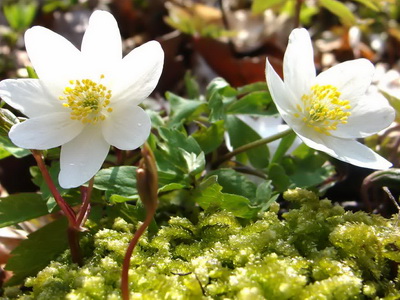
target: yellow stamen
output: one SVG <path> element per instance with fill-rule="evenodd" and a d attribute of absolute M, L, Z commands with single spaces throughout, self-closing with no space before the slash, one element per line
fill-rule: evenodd
<path fill-rule="evenodd" d="M 95 124 L 99 121 L 104 121 L 109 113 L 110 113 L 114 110 L 109 106 L 111 102 L 110 100 L 112 96 L 112 91 L 107 89 L 103 84 L 96 83 L 90 79 L 83 79 L 81 80 L 69 80 L 70 86 L 65 87 L 63 94 L 66 96 L 60 96 L 59 99 L 64 101 L 63 106 L 71 109 L 71 119 L 80 121 L 84 124 Z M 100 80 L 105 77 L 102 73 Z"/>
<path fill-rule="evenodd" d="M 297 104 L 296 107 L 298 111 L 293 114 L 297 119 L 302 115 L 302 119 L 308 127 L 312 128 L 319 133 L 322 133 L 327 135 L 331 135 L 331 131 L 337 130 L 337 126 L 340 124 L 346 124 L 349 116 L 351 115 L 351 106 L 348 100 L 344 100 L 340 99 L 341 94 L 337 89 L 337 88 L 331 85 L 317 85 L 312 86 L 309 94 L 304 94 L 301 99 L 304 105 Z"/>

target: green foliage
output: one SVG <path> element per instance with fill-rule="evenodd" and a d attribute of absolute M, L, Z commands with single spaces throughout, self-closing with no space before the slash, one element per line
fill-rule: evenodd
<path fill-rule="evenodd" d="M 400 263 L 399 244 L 400 238 L 396 218 L 389 219 L 360 212 L 352 213 L 332 204 L 328 199 L 319 200 L 314 193 L 296 188 L 285 193 L 285 197 L 294 207 L 278 218 L 276 203 L 271 211 L 260 214 L 256 220 L 243 224 L 230 212 L 212 207 L 197 215 L 197 221 L 191 221 L 183 217 L 173 217 L 153 235 L 144 234 L 132 257 L 129 275 L 131 299 L 330 299 L 395 299 L 400 297 L 399 275 L 397 269 L 390 267 Z M 138 224 L 134 219 L 132 224 L 118 218 L 88 223 L 89 231 L 83 240 L 86 248 L 92 249 L 82 268 L 70 263 L 68 251 L 56 259 L 34 277 L 27 278 L 25 286 L 33 289 L 15 297 L 15 289 L 9 288 L 5 290 L 5 299 L 120 299 L 119 281 L 121 264 L 127 244 Z M 209 186 L 217 184 L 215 180 Z"/>
<path fill-rule="evenodd" d="M 127 197 L 131 199 L 137 199 L 136 178 L 136 172 L 137 168 L 132 166 L 121 166 L 117 167 L 112 167 L 100 170 L 96 175 L 94 181 L 94 188 L 105 191 L 105 194 L 108 200 L 112 195 L 117 195 L 123 197 Z"/>
<path fill-rule="evenodd" d="M 238 118 L 234 116 L 227 116 L 227 129 L 229 134 L 231 145 L 232 143 L 233 148 L 237 148 L 246 144 L 250 143 L 260 139 L 260 135 L 256 132 L 248 125 Z M 265 144 L 256 148 L 251 149 L 240 155 L 238 159 L 243 162 L 249 161 L 254 167 L 259 168 L 264 168 L 268 166 L 269 152 L 268 148 Z"/>
<path fill-rule="evenodd" d="M 0 108 L 0 135 L 3 136 L 8 136 L 8 133 L 13 125 L 19 123 L 19 121 L 17 117 L 9 110 L 8 109 Z"/>
<path fill-rule="evenodd" d="M 199 5 L 180 6 L 170 3 L 166 6 L 169 12 L 169 16 L 165 17 L 164 20 L 168 25 L 188 35 L 215 38 L 230 36 L 234 36 L 234 33 L 223 28 L 222 24 L 218 24 L 217 20 L 219 11 L 216 9 L 199 4 Z"/>
<path fill-rule="evenodd" d="M 0 227 L 3 227 L 16 224 L 25 221 L 47 214 L 48 212 L 45 202 L 39 194 L 29 193 L 21 193 L 8 196 L 9 197 L 0 198 Z"/>
<path fill-rule="evenodd" d="M 344 25 L 349 26 L 349 27 L 355 24 L 356 20 L 354 15 L 346 5 L 338 1 L 334 0 L 319 0 L 320 5 L 328 10 L 332 13 L 339 17 L 341 21 Z"/>
<path fill-rule="evenodd" d="M 7 261 L 6 269 L 11 271 L 15 274 L 7 284 L 12 285 L 20 283 L 25 277 L 34 275 L 47 265 L 67 248 L 67 223 L 65 219 L 60 219 L 41 228 L 28 236 L 28 239 L 21 242 L 20 246 L 12 251 L 12 257 Z"/>
<path fill-rule="evenodd" d="M 205 102 L 197 100 L 188 100 L 169 92 L 167 92 L 166 95 L 167 100 L 170 102 L 171 108 L 171 120 L 169 125 L 173 125 L 178 124 L 183 121 L 188 121 L 192 120 L 191 116 L 197 116 L 205 110 L 206 104 Z"/>
<path fill-rule="evenodd" d="M 155 155 L 159 172 L 159 181 L 161 186 L 173 183 L 183 184 L 185 186 L 190 187 L 197 175 L 205 169 L 205 160 L 204 153 L 196 141 L 192 136 L 188 136 L 184 133 L 176 129 L 159 128 L 159 133 L 164 143 L 159 143 L 160 147 L 154 150 Z"/>
<path fill-rule="evenodd" d="M 65 10 L 66 10 L 77 4 L 78 4 L 78 0 L 45 0 L 43 6 L 42 10 L 46 13 L 50 13 L 58 9 Z"/>
<path fill-rule="evenodd" d="M 204 209 L 211 207 L 215 207 L 225 209 L 230 212 L 235 216 L 245 218 L 250 218 L 254 217 L 258 210 L 255 208 L 250 206 L 250 201 L 246 198 L 242 196 L 233 194 L 225 193 L 221 193 L 222 186 L 217 183 L 217 176 L 211 176 L 200 185 L 194 192 L 193 197 L 196 203 L 197 203 Z"/>
<path fill-rule="evenodd" d="M 269 115 L 277 113 L 275 107 L 273 104 L 272 98 L 268 91 L 255 91 L 244 96 L 237 101 L 233 102 L 232 104 L 227 107 L 227 112 L 231 114 L 241 114 L 262 115 Z"/>
<path fill-rule="evenodd" d="M 224 135 L 225 131 L 224 122 L 223 120 L 219 120 L 207 127 L 201 124 L 199 130 L 193 133 L 192 137 L 194 137 L 205 154 L 211 153 L 219 147 L 224 140 Z"/>
<path fill-rule="evenodd" d="M 268 9 L 280 7 L 284 5 L 289 0 L 253 0 L 251 8 L 253 13 L 258 14 L 262 13 L 266 10 Z"/>
<path fill-rule="evenodd" d="M 36 13 L 38 5 L 38 2 L 35 0 L 21 0 L 15 1 L 5 0 L 5 3 L 3 5 L 3 12 L 11 28 L 18 32 L 22 32 L 28 28 L 32 23 Z"/>
<path fill-rule="evenodd" d="M 1 159 L 12 155 L 19 158 L 29 155 L 30 151 L 26 149 L 22 149 L 15 146 L 8 137 L 8 133 L 13 125 L 20 122 L 16 116 L 8 109 L 0 108 L 0 143 L 1 155 L 0 153 Z"/>
<path fill-rule="evenodd" d="M 55 200 L 38 167 L 34 166 L 30 168 L 30 172 L 32 176 L 32 180 L 34 184 L 35 184 L 39 187 L 42 199 L 44 200 L 47 206 L 48 213 L 51 213 L 58 209 L 59 209 Z M 50 176 L 61 196 L 63 196 L 68 203 L 72 206 L 80 204 L 81 200 L 80 199 L 80 195 L 74 190 L 67 190 L 62 188 L 58 183 L 58 175 L 60 170 L 60 166 L 59 162 L 53 161 L 51 165 L 48 169 Z"/>

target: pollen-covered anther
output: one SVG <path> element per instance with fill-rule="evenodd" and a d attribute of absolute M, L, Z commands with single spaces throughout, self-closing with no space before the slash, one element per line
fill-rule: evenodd
<path fill-rule="evenodd" d="M 64 101 L 62 105 L 71 109 L 71 120 L 78 120 L 85 124 L 95 124 L 99 121 L 105 120 L 108 114 L 112 112 L 112 108 L 109 106 L 111 102 L 112 92 L 106 88 L 103 84 L 94 82 L 90 79 L 84 79 L 80 80 L 69 80 L 69 84 L 72 85 L 66 87 L 63 92 L 64 95 L 59 97 L 60 100 Z M 104 75 L 100 75 L 100 80 L 104 78 Z"/>
<path fill-rule="evenodd" d="M 301 99 L 304 106 L 298 105 L 296 107 L 298 111 L 294 113 L 295 118 L 300 118 L 300 115 L 307 126 L 312 128 L 316 131 L 327 135 L 331 135 L 330 131 L 337 130 L 338 124 L 346 124 L 348 118 L 351 114 L 351 106 L 348 100 L 344 100 L 340 99 L 341 94 L 337 89 L 337 88 L 331 85 L 317 85 L 312 86 L 309 94 L 304 94 Z"/>

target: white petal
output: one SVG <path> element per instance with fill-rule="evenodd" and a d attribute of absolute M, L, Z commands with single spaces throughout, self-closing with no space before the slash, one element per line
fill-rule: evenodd
<path fill-rule="evenodd" d="M 59 182 L 61 187 L 66 188 L 73 188 L 82 185 L 93 177 L 101 167 L 109 151 L 109 144 L 103 139 L 100 128 L 97 126 L 87 126 L 81 134 L 71 141 L 61 147 L 60 164 L 61 168 L 59 176 Z"/>
<path fill-rule="evenodd" d="M 283 119 L 290 125 L 292 124 L 292 119 L 294 119 L 294 114 L 296 111 L 296 107 L 295 109 L 297 103 L 301 104 L 300 98 L 296 98 L 286 86 L 270 64 L 267 59 L 266 66 L 266 74 L 267 84 L 273 100 L 276 105 L 279 112 Z"/>
<path fill-rule="evenodd" d="M 366 146 L 352 139 L 343 139 L 321 134 L 316 134 L 305 136 L 301 134 L 298 134 L 305 144 L 314 149 L 324 152 L 337 159 L 351 164 L 356 166 L 373 169 L 381 170 L 390 168 L 393 164 Z"/>
<path fill-rule="evenodd" d="M 372 63 L 365 59 L 357 59 L 355 60 L 347 61 L 334 66 L 318 75 L 315 82 L 321 85 L 332 85 L 338 88 L 341 93 L 341 100 L 349 100 L 351 105 L 354 105 L 354 100 L 363 95 L 364 95 L 372 80 L 375 69 Z"/>
<path fill-rule="evenodd" d="M 29 117 L 36 117 L 41 115 L 59 111 L 59 112 L 63 111 L 63 107 L 57 98 L 49 94 L 38 79 L 8 79 L 0 82 L 0 96 L 7 104 L 20 111 Z"/>
<path fill-rule="evenodd" d="M 144 110 L 138 106 L 130 105 L 119 105 L 114 110 L 103 123 L 103 128 L 102 129 L 105 140 L 110 144 L 122 150 L 129 150 L 136 149 L 144 143 L 150 134 L 151 126 L 150 118 Z"/>
<path fill-rule="evenodd" d="M 303 28 L 301 29 L 294 29 L 290 34 L 287 48 L 285 53 L 283 65 L 284 77 L 285 84 L 289 87 L 292 92 L 297 98 L 301 98 L 305 94 L 309 94 L 309 89 L 312 85 L 316 76 L 316 72 L 314 63 L 313 50 L 311 39 L 307 30 Z"/>
<path fill-rule="evenodd" d="M 395 116 L 395 112 L 386 99 L 381 94 L 376 94 L 373 96 L 367 96 L 359 98 L 348 119 L 346 124 L 339 124 L 336 131 L 332 131 L 332 135 L 342 138 L 362 138 L 376 133 L 388 127 L 394 120 Z"/>
<path fill-rule="evenodd" d="M 36 26 L 27 30 L 25 34 L 25 44 L 30 59 L 40 79 L 44 81 L 53 94 L 61 94 L 66 85 L 68 85 L 68 80 L 73 79 L 80 78 L 85 67 L 80 51 L 67 40 L 65 38 L 50 30 L 40 26 Z"/>
<path fill-rule="evenodd" d="M 89 24 L 82 41 L 81 51 L 85 59 L 90 63 L 90 67 L 97 77 L 99 74 L 106 73 L 122 59 L 122 45 L 120 33 L 117 23 L 113 15 L 105 11 L 99 11 L 94 11 L 89 20 Z"/>
<path fill-rule="evenodd" d="M 83 124 L 80 122 L 71 120 L 69 112 L 63 113 L 58 112 L 51 114 L 37 117 L 25 120 L 21 123 L 14 125 L 9 132 L 9 136 L 13 143 L 19 147 L 29 149 L 33 149 L 42 150 L 57 147 L 68 142 L 79 134 L 83 128 Z"/>
<path fill-rule="evenodd" d="M 114 75 L 117 80 L 114 82 L 113 89 L 113 97 L 114 101 L 133 101 L 130 103 L 138 104 L 148 97 L 157 85 L 162 72 L 164 60 L 164 53 L 159 43 L 155 41 L 150 41 L 141 46 L 134 49 L 128 55 L 124 57 L 120 64 L 116 69 Z"/>

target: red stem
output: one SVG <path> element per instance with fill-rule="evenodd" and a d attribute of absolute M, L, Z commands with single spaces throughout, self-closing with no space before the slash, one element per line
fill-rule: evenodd
<path fill-rule="evenodd" d="M 72 262 L 78 264 L 80 267 L 83 266 L 83 261 L 81 249 L 79 242 L 79 234 L 80 232 L 75 228 L 69 226 L 67 230 L 67 233 L 69 245 L 71 252 L 71 256 Z"/>
<path fill-rule="evenodd" d="M 89 182 L 89 184 L 87 188 L 86 187 L 82 187 L 81 189 L 83 201 L 82 199 L 82 206 L 81 206 L 77 216 L 76 221 L 77 225 L 81 228 L 85 222 L 90 211 L 90 202 L 92 190 L 93 190 L 94 178 L 92 178 Z"/>
<path fill-rule="evenodd" d="M 35 159 L 44 179 L 57 203 L 66 216 L 69 222 L 69 226 L 72 227 L 76 227 L 76 217 L 75 213 L 71 207 L 67 204 L 61 196 L 54 183 L 51 177 L 43 160 L 42 156 L 40 152 L 32 149 L 32 153 Z"/>
<path fill-rule="evenodd" d="M 139 239 L 145 231 L 150 224 L 153 219 L 154 215 L 156 211 L 156 207 L 146 214 L 146 218 L 142 224 L 136 232 L 129 245 L 126 252 L 123 263 L 122 270 L 121 280 L 121 284 L 122 300 L 130 300 L 129 293 L 129 280 L 128 276 L 130 264 L 130 260 L 134 249 Z"/>
<path fill-rule="evenodd" d="M 79 242 L 79 224 L 77 224 L 76 215 L 72 208 L 64 200 L 61 196 L 54 183 L 50 175 L 40 152 L 36 150 L 32 150 L 33 157 L 34 157 L 45 181 L 57 203 L 61 209 L 64 213 L 68 220 L 68 228 L 67 233 L 69 245 L 71 252 L 72 261 L 82 267 L 82 257 Z"/>

